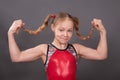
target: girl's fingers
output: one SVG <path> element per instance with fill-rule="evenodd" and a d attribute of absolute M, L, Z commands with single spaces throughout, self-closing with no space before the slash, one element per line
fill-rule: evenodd
<path fill-rule="evenodd" d="M 22 22 L 22 20 L 15 20 L 9 30 L 10 31 L 12 31 L 14 33 L 18 33 L 19 32 L 19 28 L 20 30 L 23 26 L 24 28 L 25 23 Z"/>
<path fill-rule="evenodd" d="M 98 31 L 102 32 L 101 31 L 105 30 L 103 24 L 102 25 L 102 21 L 103 20 L 99 19 L 94 18 L 91 23 L 93 27 L 94 26 Z"/>

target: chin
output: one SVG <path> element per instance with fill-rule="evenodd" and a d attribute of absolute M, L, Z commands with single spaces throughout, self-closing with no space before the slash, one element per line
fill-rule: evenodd
<path fill-rule="evenodd" d="M 68 41 L 59 41 L 63 44 L 69 43 L 68 42 Z"/>

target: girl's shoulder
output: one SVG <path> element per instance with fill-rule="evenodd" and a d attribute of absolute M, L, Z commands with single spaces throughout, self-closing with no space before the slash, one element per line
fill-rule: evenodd
<path fill-rule="evenodd" d="M 48 46 L 48 44 L 40 44 L 37 46 L 39 50 L 43 53 L 46 53 Z"/>
<path fill-rule="evenodd" d="M 48 44 L 44 43 L 46 44 L 39 44 L 38 46 L 42 48 L 47 48 Z"/>
<path fill-rule="evenodd" d="M 77 52 L 78 54 L 79 52 L 82 48 L 83 46 L 85 46 L 79 43 L 74 43 L 72 44 L 75 49 Z"/>
<path fill-rule="evenodd" d="M 79 43 L 74 43 L 72 45 L 75 47 L 85 46 Z"/>
<path fill-rule="evenodd" d="M 71 44 L 75 47 L 77 47 L 81 45 L 82 44 L 76 43 Z"/>

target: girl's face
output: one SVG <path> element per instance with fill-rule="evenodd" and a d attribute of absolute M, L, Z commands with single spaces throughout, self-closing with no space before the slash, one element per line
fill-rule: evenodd
<path fill-rule="evenodd" d="M 54 40 L 62 44 L 64 44 L 69 43 L 67 42 L 71 39 L 73 32 L 73 22 L 69 19 L 66 18 L 66 19 L 62 21 L 58 21 L 56 25 L 54 26 L 52 26 L 52 31 L 53 31 L 55 36 Z"/>

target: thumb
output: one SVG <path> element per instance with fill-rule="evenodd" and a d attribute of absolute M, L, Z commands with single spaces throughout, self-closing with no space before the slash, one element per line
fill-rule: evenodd
<path fill-rule="evenodd" d="M 20 27 L 17 27 L 16 32 L 18 35 Z"/>

